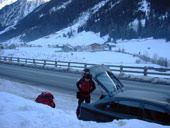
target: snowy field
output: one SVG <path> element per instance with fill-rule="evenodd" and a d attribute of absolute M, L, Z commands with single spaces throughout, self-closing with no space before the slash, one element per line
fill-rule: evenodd
<path fill-rule="evenodd" d="M 156 57 L 158 59 L 159 57 L 168 58 L 166 59 L 170 60 L 170 55 L 169 57 L 170 52 L 169 50 L 170 46 L 170 42 L 166 42 L 165 40 L 161 39 L 157 39 L 157 40 L 150 38 L 146 39 L 142 39 L 126 40 L 122 41 L 122 40 L 117 41 L 117 48 L 124 48 L 126 52 L 138 54 L 140 53 L 142 55 L 147 55 L 147 56 L 152 58 Z"/>
<path fill-rule="evenodd" d="M 170 55 L 169 57 L 170 52 L 169 50 L 170 46 L 170 42 L 166 42 L 165 40 L 161 39 L 156 40 L 152 38 L 143 39 L 125 40 L 117 40 L 115 43 L 113 40 L 111 44 L 116 46 L 111 50 L 113 51 L 106 51 L 86 52 L 88 51 L 80 52 L 61 52 L 61 48 L 49 48 L 48 46 L 60 45 L 60 46 L 64 45 L 68 45 L 73 47 L 78 46 L 85 47 L 91 44 L 95 43 L 102 44 L 107 41 L 108 37 L 109 36 L 102 37 L 98 36 L 101 34 L 97 34 L 92 32 L 84 32 L 78 33 L 76 32 L 76 28 L 73 27 L 73 36 L 69 38 L 70 37 L 63 37 L 63 35 L 69 32 L 71 28 L 67 28 L 63 30 L 57 32 L 51 35 L 27 43 L 27 45 L 32 45 L 32 47 L 18 47 L 15 49 L 5 49 L 0 51 L 0 55 L 3 56 L 9 56 L 27 58 L 43 59 L 63 61 L 81 62 L 85 63 L 104 64 L 120 65 L 137 66 L 145 66 L 160 67 L 159 65 L 144 61 L 139 58 L 132 55 L 115 52 L 115 51 L 124 50 L 124 52 L 132 54 L 142 55 L 159 60 L 162 56 L 162 58 L 167 59 L 170 65 Z M 22 44 L 24 43 L 20 41 L 18 36 L 18 38 L 12 39 L 3 43 L 8 45 L 13 44 Z M 39 46 L 41 47 L 36 47 Z"/>
<path fill-rule="evenodd" d="M 54 60 L 61 61 L 80 62 L 84 63 L 101 64 L 116 65 L 120 65 L 139 66 L 149 66 L 160 67 L 159 65 L 147 63 L 141 61 L 140 65 L 136 63 L 137 60 L 141 60 L 137 57 L 133 57 L 133 56 L 115 52 L 108 51 L 94 52 L 58 52 L 57 49 L 53 48 L 36 48 L 18 47 L 20 48 L 9 50 L 11 49 L 3 50 L 1 55 L 4 56 L 9 56 L 24 58 L 39 59 Z M 126 59 L 127 58 L 129 59 Z"/>
<path fill-rule="evenodd" d="M 153 48 L 147 49 L 147 47 L 154 45 L 150 42 L 151 43 L 141 42 L 133 42 L 125 43 L 121 42 L 123 43 L 118 43 L 114 51 L 107 51 L 89 52 L 85 52 L 87 51 L 81 52 L 61 52 L 61 49 L 57 48 L 48 48 L 47 46 L 39 47 L 18 47 L 15 49 L 7 49 L 1 50 L 0 55 L 3 56 L 26 58 L 43 59 L 53 60 L 62 61 L 81 62 L 85 63 L 102 64 L 119 65 L 138 66 L 143 66 L 162 67 L 158 65 L 150 63 L 151 62 L 146 62 L 137 57 L 135 57 L 131 55 L 115 52 L 113 52 L 119 49 L 126 49 L 127 52 L 136 54 L 139 52 L 144 55 L 146 54 L 151 57 L 155 56 L 156 58 L 162 57 L 170 59 L 168 55 L 170 54 L 169 50 L 170 46 L 170 43 L 163 43 L 163 44 L 162 48 L 160 47 L 162 46 L 157 45 L 157 48 Z M 157 49 L 161 48 L 162 49 L 164 49 L 162 51 Z"/>
<path fill-rule="evenodd" d="M 134 119 L 130 120 L 114 120 L 113 122 L 105 123 L 98 123 L 91 121 L 84 121 L 78 120 L 75 114 L 75 112 L 77 105 L 77 100 L 75 96 L 64 94 L 59 93 L 54 90 L 48 90 L 35 87 L 27 84 L 14 82 L 0 78 L 0 127 L 3 128 L 71 128 L 69 127 L 76 128 L 121 128 L 170 128 L 170 126 L 165 126 L 153 123 L 151 123 Z M 54 109 L 48 106 L 41 104 L 35 103 L 34 100 L 42 91 L 51 91 L 55 98 L 56 108 Z"/>

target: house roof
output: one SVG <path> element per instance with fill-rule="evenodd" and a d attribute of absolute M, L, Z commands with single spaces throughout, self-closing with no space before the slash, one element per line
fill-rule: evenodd
<path fill-rule="evenodd" d="M 101 46 L 101 44 L 95 43 L 88 45 L 93 47 L 97 46 Z"/>

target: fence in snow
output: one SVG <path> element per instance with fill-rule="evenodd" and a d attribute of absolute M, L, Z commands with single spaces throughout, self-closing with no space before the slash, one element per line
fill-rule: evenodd
<path fill-rule="evenodd" d="M 14 57 L 0 56 L 0 62 L 15 64 L 31 65 L 35 65 L 44 67 L 48 66 L 56 68 L 60 67 L 61 68 L 67 69 L 69 71 L 71 69 L 76 69 L 83 70 L 84 68 L 88 68 L 88 67 L 96 65 L 96 64 L 81 63 L 75 62 L 60 61 L 44 60 L 36 59 L 20 58 Z M 105 65 L 108 66 L 111 70 L 112 71 L 118 73 L 135 74 L 147 76 L 162 76 L 164 78 L 170 78 L 170 68 L 163 68 L 145 67 L 136 67 L 132 66 L 114 65 Z"/>

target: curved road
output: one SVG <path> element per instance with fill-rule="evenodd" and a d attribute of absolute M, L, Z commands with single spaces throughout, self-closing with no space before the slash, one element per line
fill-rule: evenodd
<path fill-rule="evenodd" d="M 81 75 L 71 73 L 61 72 L 54 71 L 50 70 L 41 69 L 26 67 L 16 65 L 4 64 L 0 63 L 0 77 L 3 78 L 17 81 L 18 82 L 23 82 L 27 83 L 44 88 L 50 89 L 54 89 L 57 91 L 67 93 L 73 95 L 77 90 L 75 83 L 81 76 Z M 170 86 L 164 85 L 158 85 L 149 83 L 145 83 L 130 81 L 121 80 L 125 87 L 129 89 L 137 89 L 154 91 L 161 92 L 169 94 Z M 93 93 L 98 97 L 101 93 L 101 91 L 97 85 L 97 88 L 95 92 Z"/>

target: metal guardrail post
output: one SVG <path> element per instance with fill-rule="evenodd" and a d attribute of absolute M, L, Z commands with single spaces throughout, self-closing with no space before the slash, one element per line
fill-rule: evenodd
<path fill-rule="evenodd" d="M 17 58 L 17 63 L 21 62 L 20 61 L 20 58 Z"/>
<path fill-rule="evenodd" d="M 4 61 L 6 62 L 6 57 L 4 57 Z"/>
<path fill-rule="evenodd" d="M 33 61 L 34 66 L 36 63 L 34 58 Z"/>
<path fill-rule="evenodd" d="M 25 63 L 27 64 L 27 59 L 25 59 Z"/>
<path fill-rule="evenodd" d="M 44 60 L 44 66 L 46 66 L 46 60 Z"/>
<path fill-rule="evenodd" d="M 88 68 L 87 67 L 87 64 L 84 64 L 84 69 Z"/>
<path fill-rule="evenodd" d="M 144 76 L 147 76 L 147 71 L 148 69 L 145 65 L 144 70 Z"/>
<path fill-rule="evenodd" d="M 57 67 L 57 61 L 55 61 L 55 67 Z"/>
<path fill-rule="evenodd" d="M 68 62 L 68 71 L 70 71 L 70 62 Z"/>
<path fill-rule="evenodd" d="M 12 57 L 10 57 L 10 63 L 12 63 Z"/>
<path fill-rule="evenodd" d="M 120 73 L 123 73 L 123 67 L 124 66 L 120 65 Z"/>

